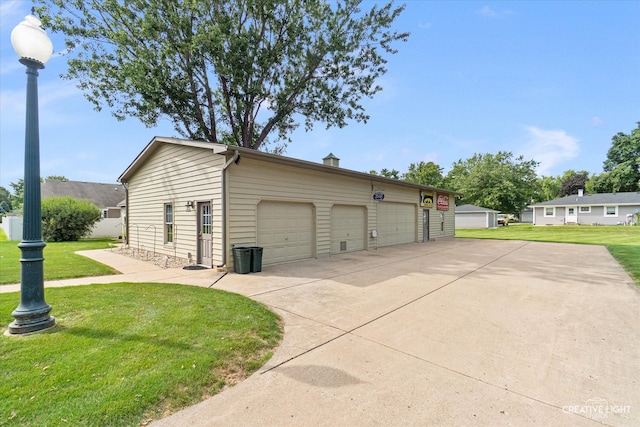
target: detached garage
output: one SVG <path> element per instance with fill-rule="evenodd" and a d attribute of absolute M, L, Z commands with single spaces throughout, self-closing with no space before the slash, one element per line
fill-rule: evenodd
<path fill-rule="evenodd" d="M 456 228 L 495 228 L 498 226 L 497 217 L 499 211 L 482 207 L 475 206 L 470 204 L 467 204 L 456 207 L 455 216 Z"/>
<path fill-rule="evenodd" d="M 126 188 L 127 243 L 132 247 L 149 249 L 207 267 L 232 267 L 232 249 L 239 246 L 263 246 L 263 265 L 321 257 L 394 245 L 429 241 L 454 235 L 455 192 L 340 168 L 336 157 L 331 154 L 321 163 L 309 162 L 238 147 L 195 141 L 156 137 L 145 148 L 118 179 Z"/>

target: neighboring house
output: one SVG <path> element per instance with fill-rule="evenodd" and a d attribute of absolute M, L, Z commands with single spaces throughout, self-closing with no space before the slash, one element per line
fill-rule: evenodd
<path fill-rule="evenodd" d="M 120 184 L 98 183 L 74 181 L 66 181 L 51 179 L 46 179 L 41 184 L 41 199 L 56 196 L 70 196 L 77 199 L 83 200 L 87 200 L 97 206 L 102 212 L 102 220 L 97 223 L 92 233 L 91 237 L 118 237 L 122 235 L 122 231 L 118 224 L 121 224 L 121 208 L 117 205 L 125 199 L 125 192 L 124 187 Z"/>
<path fill-rule="evenodd" d="M 495 228 L 498 226 L 497 219 L 497 215 L 500 211 L 468 204 L 456 206 L 455 215 L 455 224 L 456 228 Z"/>
<path fill-rule="evenodd" d="M 583 224 L 588 225 L 631 225 L 637 222 L 636 213 L 640 212 L 640 192 L 630 192 L 585 194 L 581 191 L 578 195 L 572 195 L 549 201 L 530 205 L 533 210 L 533 225 L 542 225 Z"/>
<path fill-rule="evenodd" d="M 127 190 L 126 212 L 129 247 L 149 249 L 208 267 L 219 266 L 231 267 L 233 262 L 232 247 L 256 246 L 263 247 L 263 265 L 372 249 L 385 246 L 426 241 L 454 236 L 455 192 L 340 168 L 336 156 L 328 155 L 322 164 L 269 154 L 255 150 L 204 142 L 155 137 L 119 177 Z"/>

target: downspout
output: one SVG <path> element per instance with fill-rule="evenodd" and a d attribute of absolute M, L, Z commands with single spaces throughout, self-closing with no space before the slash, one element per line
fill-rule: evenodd
<path fill-rule="evenodd" d="M 125 247 L 128 247 L 129 243 L 129 199 L 128 182 L 127 182 L 122 181 L 122 185 L 125 190 Z"/>
<path fill-rule="evenodd" d="M 238 164 L 240 159 L 239 150 L 234 150 L 234 155 L 224 164 L 222 172 L 222 178 L 221 182 L 222 188 L 222 246 L 223 250 L 222 257 L 222 264 L 217 266 L 219 268 L 226 266 L 227 262 L 227 237 L 226 232 L 227 220 L 227 199 L 226 184 L 227 168 L 233 163 Z"/>

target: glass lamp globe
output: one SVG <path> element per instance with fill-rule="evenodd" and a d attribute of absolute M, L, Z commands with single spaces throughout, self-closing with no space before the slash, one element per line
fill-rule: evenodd
<path fill-rule="evenodd" d="M 41 21 L 33 15 L 27 15 L 24 20 L 15 27 L 11 33 L 11 43 L 15 51 L 20 58 L 35 61 L 43 66 L 49 60 L 53 53 L 53 45 L 46 33 L 41 27 Z"/>

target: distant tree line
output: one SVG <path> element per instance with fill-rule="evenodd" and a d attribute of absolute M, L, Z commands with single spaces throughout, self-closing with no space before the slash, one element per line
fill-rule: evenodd
<path fill-rule="evenodd" d="M 619 133 L 614 136 L 601 173 L 592 175 L 587 171 L 568 170 L 558 176 L 537 176 L 535 170 L 539 163 L 534 160 L 527 160 L 522 156 L 515 158 L 511 152 L 501 151 L 495 154 L 475 154 L 466 160 L 460 159 L 453 164 L 451 170 L 444 176 L 442 167 L 433 162 L 410 163 L 407 172 L 403 174 L 394 169 L 371 170 L 369 173 L 395 179 L 404 180 L 434 187 L 450 189 L 465 194 L 457 200 L 457 204 L 472 204 L 517 215 L 529 204 L 542 202 L 577 193 L 581 189 L 588 193 L 602 193 L 640 191 L 640 121 L 638 127 L 629 134 Z"/>

